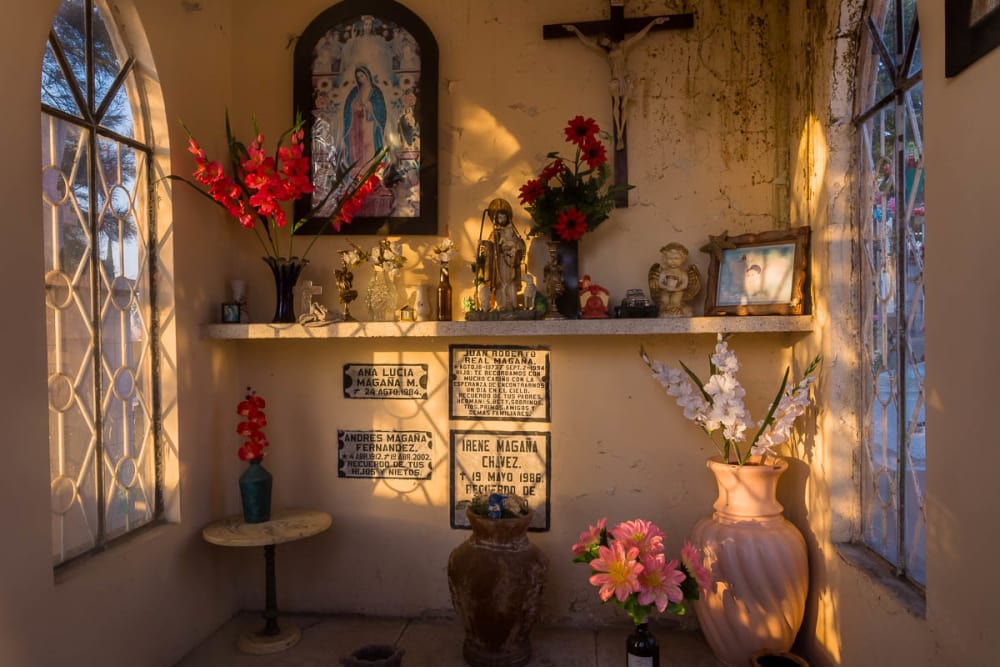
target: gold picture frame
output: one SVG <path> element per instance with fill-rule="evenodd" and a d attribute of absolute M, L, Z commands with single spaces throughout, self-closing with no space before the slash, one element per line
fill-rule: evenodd
<path fill-rule="evenodd" d="M 788 230 L 780 230 L 731 236 L 724 232 L 718 236 L 710 236 L 710 242 L 700 249 L 709 254 L 710 258 L 704 314 L 708 316 L 727 315 L 807 315 L 811 309 L 808 272 L 810 227 L 798 227 Z"/>

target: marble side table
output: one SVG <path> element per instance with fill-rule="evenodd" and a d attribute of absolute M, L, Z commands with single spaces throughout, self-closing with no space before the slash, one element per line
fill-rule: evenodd
<path fill-rule="evenodd" d="M 265 547 L 265 581 L 266 601 L 263 616 L 266 625 L 260 630 L 243 632 L 238 642 L 239 649 L 247 653 L 260 655 L 279 652 L 297 644 L 302 632 L 294 625 L 286 622 L 282 628 L 277 622 L 278 612 L 276 601 L 275 560 L 275 545 L 313 536 L 327 530 L 331 524 L 331 515 L 323 511 L 296 509 L 272 511 L 271 521 L 249 524 L 244 522 L 242 515 L 234 515 L 209 524 L 202 531 L 203 538 L 208 542 L 216 545 L 230 547 Z"/>

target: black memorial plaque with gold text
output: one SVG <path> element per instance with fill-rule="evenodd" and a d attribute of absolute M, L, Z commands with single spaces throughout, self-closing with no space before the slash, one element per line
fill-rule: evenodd
<path fill-rule="evenodd" d="M 449 417 L 453 420 L 481 420 L 527 422 L 550 422 L 549 372 L 550 368 L 548 347 L 450 345 Z"/>
<path fill-rule="evenodd" d="M 355 430 L 338 430 L 338 476 L 342 478 L 389 479 L 402 479 L 431 480 L 433 444 L 431 431 Z"/>
<path fill-rule="evenodd" d="M 451 486 L 452 528 L 465 528 L 470 527 L 464 510 L 473 496 L 497 493 L 504 495 L 518 495 L 524 498 L 535 512 L 530 529 L 540 531 L 549 530 L 550 468 L 551 437 L 549 432 L 451 430 Z"/>
<path fill-rule="evenodd" d="M 358 363 L 343 365 L 343 392 L 345 398 L 354 399 L 428 399 L 428 364 L 380 364 Z"/>

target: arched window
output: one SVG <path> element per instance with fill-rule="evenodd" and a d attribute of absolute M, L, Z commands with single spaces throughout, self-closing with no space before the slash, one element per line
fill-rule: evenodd
<path fill-rule="evenodd" d="M 152 153 L 147 110 L 134 59 L 104 0 L 63 0 L 53 23 L 43 59 L 41 86 L 42 132 L 42 184 L 48 360 L 48 391 L 53 553 L 56 564 L 107 545 L 111 540 L 155 521 L 162 511 L 159 457 L 160 427 L 157 310 L 155 300 L 156 241 L 151 194 Z"/>
<path fill-rule="evenodd" d="M 862 263 L 862 334 L 864 342 L 863 378 L 862 533 L 864 542 L 893 565 L 898 573 L 921 585 L 925 583 L 925 517 L 924 270 L 925 225 L 924 220 L 923 102 L 920 39 L 915 0 L 871 0 L 863 24 L 859 59 L 855 121 L 859 138 L 859 209 Z"/>

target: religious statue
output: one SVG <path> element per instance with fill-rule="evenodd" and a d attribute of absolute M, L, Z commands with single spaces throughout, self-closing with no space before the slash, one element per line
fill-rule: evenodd
<path fill-rule="evenodd" d="M 331 318 L 327 308 L 318 302 L 310 301 L 309 311 L 303 313 L 298 316 L 298 323 L 308 327 L 320 326 L 329 324 L 333 321 Z"/>
<path fill-rule="evenodd" d="M 535 305 L 537 292 L 537 288 L 535 284 L 534 278 L 530 273 L 524 272 L 524 281 L 522 294 L 523 304 L 523 308 L 526 310 L 535 310 Z"/>
<path fill-rule="evenodd" d="M 543 271 L 543 286 L 547 304 L 547 308 L 543 320 L 566 319 L 558 310 L 556 300 L 565 291 L 562 269 L 557 256 L 558 243 L 550 240 L 547 245 L 548 249 L 548 259 Z"/>
<path fill-rule="evenodd" d="M 483 240 L 481 226 L 478 256 L 483 258 L 483 280 L 489 288 L 494 310 L 502 312 L 517 310 L 517 293 L 521 285 L 522 277 L 522 266 L 526 249 L 526 244 L 513 223 L 513 216 L 511 204 L 505 200 L 497 198 L 492 201 L 483 213 L 482 223 L 488 216 L 492 223 L 493 228 L 488 238 Z M 482 310 L 489 310 L 489 302 L 481 303 Z"/>
<path fill-rule="evenodd" d="M 689 254 L 687 248 L 679 243 L 671 242 L 660 249 L 662 259 L 660 263 L 654 264 L 650 267 L 648 278 L 651 296 L 659 308 L 659 317 L 690 317 L 693 313 L 690 303 L 701 290 L 701 274 L 694 265 L 684 266 Z"/>
<path fill-rule="evenodd" d="M 632 81 L 627 66 L 627 53 L 636 43 L 643 39 L 653 27 L 668 22 L 668 17 L 661 16 L 653 19 L 638 32 L 619 41 L 615 41 L 606 36 L 595 38 L 585 35 L 573 24 L 564 24 L 562 28 L 573 33 L 585 45 L 607 56 L 611 71 L 611 78 L 609 82 L 609 90 L 612 100 L 612 108 L 616 137 L 616 150 L 623 150 L 627 108 L 632 94 Z"/>

